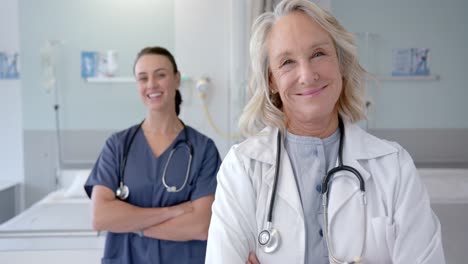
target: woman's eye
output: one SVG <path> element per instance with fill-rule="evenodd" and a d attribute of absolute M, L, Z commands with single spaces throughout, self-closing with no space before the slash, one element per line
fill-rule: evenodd
<path fill-rule="evenodd" d="M 317 52 L 312 55 L 313 58 L 325 55 L 324 53 L 320 51 L 321 52 Z"/>
<path fill-rule="evenodd" d="M 280 66 L 280 67 L 293 63 L 293 61 L 288 59 L 288 60 L 283 61 Z"/>
<path fill-rule="evenodd" d="M 147 78 L 145 77 L 142 77 L 138 78 L 138 81 L 141 82 L 146 82 L 147 80 Z"/>

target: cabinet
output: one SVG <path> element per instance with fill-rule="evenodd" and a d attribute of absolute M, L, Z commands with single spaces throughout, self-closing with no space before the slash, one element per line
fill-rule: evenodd
<path fill-rule="evenodd" d="M 18 198 L 19 196 L 19 189 L 20 185 L 18 182 L 8 181 L 0 181 L 0 224 L 8 220 L 16 215 L 19 202 Z"/>

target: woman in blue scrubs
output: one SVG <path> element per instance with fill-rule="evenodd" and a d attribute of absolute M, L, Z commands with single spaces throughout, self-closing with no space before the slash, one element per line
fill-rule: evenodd
<path fill-rule="evenodd" d="M 178 90 L 181 78 L 175 60 L 169 51 L 160 47 L 148 47 L 140 51 L 135 61 L 134 70 L 140 97 L 147 109 L 146 117 L 142 123 L 112 135 L 107 141 L 85 185 L 85 189 L 93 204 L 93 229 L 107 231 L 106 243 L 102 263 L 204 263 L 208 228 L 211 215 L 211 208 L 216 187 L 216 176 L 221 160 L 214 141 L 190 127 L 184 125 L 178 116 L 182 99 Z M 128 197 L 123 189 L 117 190 L 123 186 L 128 187 Z"/>

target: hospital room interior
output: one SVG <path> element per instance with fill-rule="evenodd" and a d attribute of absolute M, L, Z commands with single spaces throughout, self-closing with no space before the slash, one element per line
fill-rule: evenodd
<path fill-rule="evenodd" d="M 249 73 L 248 45 L 252 21 L 266 8 L 278 1 L 234 0 L 141 0 L 137 1 L 115 0 L 56 1 L 52 0 L 1 0 L 0 19 L 0 263 L 88 263 L 99 263 L 106 236 L 93 230 L 91 224 L 91 202 L 84 192 L 83 185 L 106 140 L 111 134 L 141 122 L 145 115 L 145 109 L 139 98 L 132 68 L 136 54 L 145 46 L 163 46 L 173 53 L 182 76 L 180 90 L 183 100 L 179 117 L 185 123 L 213 139 L 223 159 L 231 146 L 242 141 L 238 127 L 238 119 L 248 98 L 246 90 Z M 468 1 L 460 0 L 435 1 L 373 0 L 348 1 L 344 0 L 321 0 L 316 2 L 337 17 L 344 27 L 354 34 L 361 64 L 373 76 L 366 84 L 366 120 L 359 123 L 362 128 L 381 138 L 398 142 L 410 153 L 429 194 L 432 207 L 441 222 L 443 245 L 447 264 L 466 264 L 468 244 L 468 91 L 467 87 L 468 37 Z M 413 60 L 419 60 L 419 70 L 413 71 Z"/>

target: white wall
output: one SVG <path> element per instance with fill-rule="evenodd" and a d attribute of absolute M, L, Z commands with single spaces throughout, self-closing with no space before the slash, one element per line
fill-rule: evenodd
<path fill-rule="evenodd" d="M 24 177 L 23 168 L 23 141 L 22 118 L 21 80 L 0 80 L 0 173 L 0 181 L 15 181 L 22 182 Z M 0 34 L 1 38 L 0 47 L 0 51 L 13 52 L 19 51 L 18 4 L 18 0 L 2 0 L 0 11 Z"/>
<path fill-rule="evenodd" d="M 212 85 L 208 93 L 207 104 L 214 122 L 219 129 L 226 133 L 236 132 L 230 131 L 230 115 L 228 110 L 230 103 L 230 47 L 231 1 L 207 0 L 189 1 L 175 0 L 174 4 L 175 34 L 175 56 L 179 67 L 182 73 L 196 79 L 202 76 L 209 76 Z M 181 117 L 186 123 L 212 138 L 216 143 L 222 157 L 227 153 L 232 141 L 216 134 L 210 126 L 204 113 L 202 102 L 192 83 L 181 87 L 184 101 Z"/>
<path fill-rule="evenodd" d="M 139 97 L 135 83 L 103 83 L 99 84 L 86 82 L 81 78 L 81 51 L 98 51 L 113 50 L 117 51 L 119 68 L 116 75 L 124 77 L 133 77 L 132 68 L 136 54 L 145 46 L 159 45 L 173 51 L 173 0 L 140 0 L 136 1 L 120 0 L 82 0 L 78 1 L 34 0 L 17 0 L 19 4 L 20 41 L 23 55 L 23 117 L 26 136 L 28 132 L 37 130 L 55 132 L 55 114 L 52 106 L 57 102 L 60 106 L 60 127 L 65 130 L 121 130 L 139 122 L 145 116 L 146 110 Z M 55 40 L 62 43 L 52 48 L 55 67 L 56 88 L 48 93 L 44 83 L 45 78 L 43 72 L 41 51 L 47 42 Z M 56 101 L 55 91 L 59 93 Z"/>
<path fill-rule="evenodd" d="M 366 69 L 378 76 L 390 76 L 392 69 L 392 50 L 396 48 L 430 48 L 429 65 L 431 73 L 440 75 L 440 81 L 382 81 L 379 87 L 370 87 L 369 93 L 374 103 L 371 113 L 370 127 L 377 129 L 413 129 L 417 128 L 440 129 L 468 129 L 468 122 L 466 101 L 468 97 L 466 64 L 468 57 L 466 50 L 468 43 L 467 18 L 468 1 L 460 0 L 417 0 L 413 1 L 399 0 L 359 0 L 355 1 L 339 0 L 332 0 L 332 10 L 344 27 L 352 32 L 373 33 L 368 41 L 368 48 L 366 49 L 364 33 L 357 40 L 361 44 L 360 53 L 361 62 Z"/>
<path fill-rule="evenodd" d="M 136 55 L 143 47 L 157 45 L 165 47 L 172 51 L 174 38 L 173 4 L 172 0 L 140 0 L 136 1 L 120 0 L 83 0 L 77 1 L 37 0 L 15 0 L 18 2 L 20 38 L 23 61 L 22 87 L 24 143 L 25 147 L 24 156 L 25 163 L 24 176 L 25 205 L 29 206 L 56 188 L 56 174 L 58 159 L 54 104 L 59 103 L 59 111 L 61 135 L 61 153 L 62 167 L 83 168 L 90 166 L 99 154 L 108 136 L 114 131 L 124 129 L 141 121 L 145 114 L 145 108 L 138 95 L 135 82 L 117 83 L 113 82 L 99 83 L 86 82 L 81 77 L 80 51 L 103 51 L 112 49 L 117 51 L 119 67 L 117 75 L 124 77 L 133 77 L 132 66 Z M 43 64 L 44 58 L 42 51 L 48 41 L 61 44 L 54 46 L 52 54 L 55 69 L 56 89 L 48 90 L 44 84 L 45 77 Z"/>
<path fill-rule="evenodd" d="M 224 136 L 218 134 L 210 125 L 204 113 L 204 109 L 197 90 L 194 87 L 194 83 L 184 85 L 181 89 L 184 102 L 181 114 L 181 118 L 188 124 L 214 139 L 222 157 L 224 157 L 231 145 L 242 140 L 239 136 L 238 119 L 246 102 L 245 93 L 249 66 L 248 55 L 248 48 L 250 25 L 248 25 L 251 1 L 245 0 L 203 0 L 193 1 L 175 0 L 174 4 L 175 34 L 174 48 L 176 59 L 183 74 L 196 79 L 205 75 L 211 78 L 212 85 L 208 94 L 207 105 L 217 128 L 223 132 Z M 321 0 L 320 4 L 330 7 L 330 0 Z"/>

